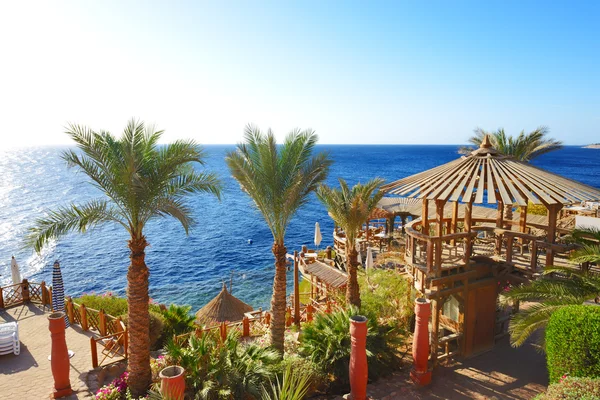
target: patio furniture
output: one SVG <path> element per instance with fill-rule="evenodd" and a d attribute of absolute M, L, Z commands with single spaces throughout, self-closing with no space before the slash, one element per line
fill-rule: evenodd
<path fill-rule="evenodd" d="M 0 355 L 3 355 L 12 353 L 16 355 L 20 355 L 20 343 L 18 333 L 18 324 L 15 322 L 10 322 L 8 323 L 0 324 Z"/>

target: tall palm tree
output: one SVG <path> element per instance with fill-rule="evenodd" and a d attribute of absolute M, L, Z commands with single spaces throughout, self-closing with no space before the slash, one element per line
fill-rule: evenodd
<path fill-rule="evenodd" d="M 510 155 L 520 161 L 527 162 L 543 154 L 563 148 L 562 142 L 551 138 L 546 138 L 549 132 L 549 128 L 545 126 L 541 126 L 527 134 L 523 129 L 518 136 L 508 136 L 502 127 L 494 132 L 488 132 L 479 127 L 474 130 L 474 134 L 468 141 L 478 147 L 482 142 L 486 135 L 488 135 L 494 148 L 506 155 Z"/>
<path fill-rule="evenodd" d="M 493 147 L 502 153 L 511 156 L 520 161 L 525 162 L 529 162 L 533 159 L 543 154 L 563 148 L 562 142 L 551 138 L 546 138 L 549 132 L 549 128 L 545 126 L 541 126 L 527 134 L 523 129 L 518 136 L 509 136 L 505 133 L 504 128 L 500 128 L 496 131 L 492 132 L 486 131 L 479 127 L 474 130 L 474 135 L 469 138 L 469 142 L 479 148 L 486 135 L 489 137 Z M 513 204 L 505 204 L 504 217 L 505 220 L 512 220 L 513 216 Z M 458 151 L 463 154 L 468 154 L 474 149 L 467 147 L 463 147 Z"/>
<path fill-rule="evenodd" d="M 233 176 L 238 182 L 243 190 L 253 201 L 265 220 L 273 236 L 272 252 L 275 258 L 275 273 L 271 303 L 272 319 L 270 333 L 272 346 L 283 353 L 286 299 L 286 249 L 284 240 L 287 226 L 300 207 L 307 203 L 309 196 L 327 176 L 332 161 L 324 151 L 313 156 L 313 151 L 318 139 L 317 135 L 311 130 L 295 130 L 289 133 L 281 146 L 277 145 L 274 133 L 269 129 L 265 135 L 256 126 L 248 125 L 245 129 L 245 142 L 238 144 L 237 150 L 227 154 L 226 161 Z"/>
<path fill-rule="evenodd" d="M 204 154 L 200 146 L 193 141 L 177 141 L 171 144 L 159 147 L 157 143 L 163 132 L 147 126 L 142 122 L 130 120 L 119 139 L 107 132 L 96 132 L 86 127 L 70 124 L 66 133 L 75 141 L 80 152 L 71 150 L 64 152 L 62 156 L 69 166 L 76 167 L 87 175 L 93 185 L 104 194 L 104 198 L 90 201 L 84 204 L 62 207 L 37 220 L 28 237 L 29 243 L 39 252 L 50 239 L 61 236 L 71 231 L 83 232 L 97 225 L 105 223 L 115 223 L 120 225 L 131 235 L 128 242 L 131 263 L 128 269 L 127 278 L 129 348 L 128 353 L 129 384 L 135 397 L 144 395 L 151 382 L 151 373 L 149 361 L 149 301 L 148 284 L 149 270 L 145 262 L 145 249 L 148 245 L 143 231 L 148 221 L 162 217 L 171 216 L 179 221 L 187 234 L 193 220 L 186 197 L 194 193 L 205 192 L 220 197 L 221 184 L 215 174 L 195 172 L 192 163 L 204 164 Z"/>
<path fill-rule="evenodd" d="M 361 306 L 359 287 L 357 277 L 357 260 L 358 252 L 356 248 L 356 240 L 363 224 L 375 208 L 384 193 L 378 190 L 384 181 L 379 178 L 375 178 L 363 185 L 359 183 L 350 189 L 344 179 L 339 177 L 340 189 L 331 188 L 321 184 L 316 193 L 318 198 L 326 207 L 330 216 L 344 231 L 346 235 L 346 250 L 348 269 L 348 280 L 346 292 L 346 298 L 347 302 L 357 307 Z"/>
<path fill-rule="evenodd" d="M 553 312 L 562 307 L 573 304 L 581 304 L 588 299 L 596 297 L 600 294 L 600 274 L 587 270 L 579 271 L 569 268 L 554 267 L 545 269 L 542 277 L 534 281 L 530 285 L 514 287 L 503 294 L 510 299 L 524 301 L 535 301 L 540 303 L 530 305 L 527 309 L 521 310 L 511 318 L 509 329 L 512 345 L 516 347 L 521 345 L 537 330 L 546 326 Z M 600 230 L 594 229 L 576 229 L 571 236 L 574 242 L 578 243 L 582 246 L 572 254 L 571 261 L 575 263 L 593 263 L 600 264 Z"/>

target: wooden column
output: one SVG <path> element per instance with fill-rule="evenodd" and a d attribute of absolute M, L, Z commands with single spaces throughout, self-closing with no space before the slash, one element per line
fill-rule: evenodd
<path fill-rule="evenodd" d="M 557 216 L 558 212 L 562 209 L 563 205 L 561 204 L 547 204 L 548 214 L 548 223 L 547 240 L 549 244 L 555 243 L 556 239 L 556 234 Z M 548 247 L 546 255 L 546 266 L 552 266 L 554 263 L 554 250 L 550 247 Z"/>
<path fill-rule="evenodd" d="M 453 234 L 457 233 L 457 225 L 458 215 L 459 205 L 458 201 L 454 201 L 456 202 L 453 202 L 452 215 L 450 230 L 451 233 Z M 456 245 L 456 240 L 452 239 L 451 243 L 452 247 Z"/>
<path fill-rule="evenodd" d="M 470 233 L 472 230 L 472 202 L 470 202 L 465 204 L 464 228 L 466 232 Z M 470 236 L 466 238 L 465 255 L 465 264 L 468 264 L 471 256 L 472 250 L 472 239 Z"/>
<path fill-rule="evenodd" d="M 301 325 L 300 324 L 300 303 L 299 282 L 299 277 L 298 256 L 298 252 L 294 250 L 294 321 L 297 326 Z"/>
<path fill-rule="evenodd" d="M 520 206 L 520 214 L 519 227 L 519 231 L 522 233 L 526 233 L 527 214 L 528 208 L 527 206 Z"/>
<path fill-rule="evenodd" d="M 435 264 L 436 272 L 440 270 L 441 268 L 442 243 L 441 238 L 443 234 L 443 226 L 444 208 L 446 201 L 444 200 L 435 200 L 436 208 L 436 234 L 438 238 L 435 242 Z"/>
<path fill-rule="evenodd" d="M 440 302 L 438 298 L 432 301 L 432 330 L 431 351 L 431 355 L 432 365 L 435 367 L 437 364 L 437 355 L 439 336 L 439 320 Z"/>
<path fill-rule="evenodd" d="M 422 205 L 422 213 L 421 217 L 422 221 L 422 233 L 426 235 L 429 235 L 429 228 L 428 217 L 429 219 L 428 210 L 428 199 L 424 197 Z"/>
<path fill-rule="evenodd" d="M 498 200 L 497 207 L 496 227 L 499 228 L 503 228 L 504 222 L 504 203 L 500 200 Z M 501 234 L 497 234 L 496 241 L 496 254 L 500 256 L 502 249 L 502 241 L 503 235 Z"/>

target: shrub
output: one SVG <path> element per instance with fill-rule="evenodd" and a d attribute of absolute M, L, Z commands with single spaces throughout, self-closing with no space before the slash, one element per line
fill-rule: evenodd
<path fill-rule="evenodd" d="M 578 377 L 600 377 L 600 307 L 579 305 L 571 305 L 559 309 L 552 314 L 546 330 L 546 348 L 548 369 L 551 382 L 557 382 L 561 376 L 566 375 Z"/>
<path fill-rule="evenodd" d="M 186 371 L 186 384 L 194 393 L 196 399 L 230 399 L 259 398 L 262 394 L 262 388 L 274 378 L 276 368 L 279 364 L 279 354 L 274 350 L 253 344 L 243 345 L 239 343 L 239 333 L 232 330 L 224 341 L 220 339 L 218 331 L 212 330 L 199 338 L 192 334 L 187 343 L 181 345 L 169 339 L 165 348 L 169 362 L 183 367 Z"/>
<path fill-rule="evenodd" d="M 310 359 L 301 357 L 297 354 L 285 355 L 284 359 L 281 364 L 280 370 L 286 371 L 288 367 L 302 376 L 310 376 L 309 387 L 307 393 L 307 397 L 309 397 L 316 392 L 323 391 L 325 390 L 328 382 L 328 377 L 317 364 L 313 363 Z"/>
<path fill-rule="evenodd" d="M 150 311 L 150 321 L 149 325 L 150 339 L 150 346 L 153 351 L 163 346 L 165 340 L 164 331 L 164 324 L 162 315 L 158 312 Z M 127 314 L 121 316 L 123 322 L 128 326 L 128 318 Z"/>
<path fill-rule="evenodd" d="M 262 399 L 265 400 L 301 400 L 305 399 L 308 393 L 310 386 L 311 375 L 304 374 L 300 371 L 292 369 L 291 365 L 287 365 L 281 380 L 276 376 L 276 381 L 271 383 L 270 387 L 264 389 Z"/>
<path fill-rule="evenodd" d="M 536 397 L 536 400 L 600 400 L 600 379 L 592 378 L 564 377 L 557 383 L 551 384 L 548 388 L 547 392 Z"/>
<path fill-rule="evenodd" d="M 161 311 L 164 322 L 164 333 L 166 337 L 170 337 L 174 335 L 179 335 L 190 332 L 195 329 L 195 316 L 190 314 L 191 306 L 179 306 L 172 303 L 167 310 Z"/>
<path fill-rule="evenodd" d="M 72 299 L 76 304 L 85 304 L 86 308 L 91 308 L 97 310 L 104 310 L 104 312 L 112 316 L 116 317 L 127 313 L 128 307 L 127 299 L 113 295 L 112 292 L 108 292 L 102 295 L 92 294 L 85 294 L 80 297 Z"/>
<path fill-rule="evenodd" d="M 367 314 L 377 316 L 381 322 L 406 327 L 413 314 L 413 306 L 410 283 L 404 276 L 392 270 L 387 270 L 375 269 L 368 272 L 368 282 L 365 274 L 359 275 L 359 281 L 361 296 L 361 311 Z"/>
<path fill-rule="evenodd" d="M 361 313 L 358 309 L 352 307 L 336 311 L 330 314 L 318 314 L 312 323 L 304 324 L 299 353 L 321 368 L 322 372 L 330 375 L 340 387 L 334 387 L 335 390 L 342 389 L 347 390 L 349 383 L 348 369 L 351 347 L 350 330 L 350 317 Z M 369 375 L 370 379 L 376 379 L 386 371 L 390 371 L 393 367 L 398 365 L 398 357 L 397 348 L 400 343 L 400 338 L 395 329 L 387 325 L 379 325 L 377 318 L 368 315 L 367 355 L 369 364 Z"/>

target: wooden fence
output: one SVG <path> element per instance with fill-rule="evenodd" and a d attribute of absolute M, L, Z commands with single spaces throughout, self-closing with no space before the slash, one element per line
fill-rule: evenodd
<path fill-rule="evenodd" d="M 3 309 L 19 305 L 30 303 L 40 304 L 45 307 L 47 305 L 51 307 L 52 301 L 52 292 L 50 287 L 47 287 L 44 281 L 40 283 L 29 282 L 26 278 L 21 283 L 0 287 L 0 309 Z"/>

